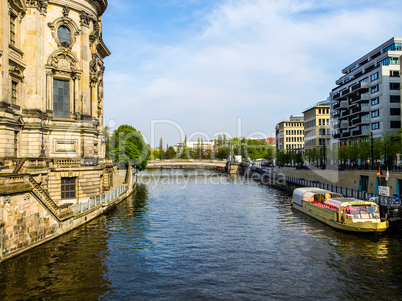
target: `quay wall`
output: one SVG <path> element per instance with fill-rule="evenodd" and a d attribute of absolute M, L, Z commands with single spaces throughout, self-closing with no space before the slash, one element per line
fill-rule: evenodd
<path fill-rule="evenodd" d="M 394 193 L 399 193 L 398 188 L 398 180 L 402 180 L 402 173 L 396 172 L 390 172 L 389 179 L 385 181 L 386 176 L 386 171 L 383 175 L 377 176 L 377 171 L 355 170 L 345 170 L 341 171 L 335 170 L 303 170 L 290 167 L 276 167 L 274 170 L 276 174 L 291 177 L 315 181 L 325 184 L 334 185 L 345 188 L 350 188 L 355 190 L 359 190 L 361 184 L 360 181 L 361 176 L 366 176 L 368 179 L 367 193 L 376 194 L 377 178 L 382 178 L 386 183 L 386 186 L 390 187 L 390 197 Z"/>
<path fill-rule="evenodd" d="M 113 188 L 119 185 L 124 184 L 125 189 L 118 190 L 114 197 L 107 202 L 95 203 L 94 206 L 82 212 L 73 213 L 71 204 L 61 205 L 59 209 L 61 213 L 56 216 L 53 211 L 36 197 L 34 192 L 27 184 L 18 191 L 11 193 L 4 194 L 0 196 L 0 262 L 11 258 L 29 250 L 70 231 L 88 222 L 114 207 L 134 192 L 136 185 L 136 177 L 130 168 L 122 175 L 123 180 L 116 178 L 116 184 Z"/>

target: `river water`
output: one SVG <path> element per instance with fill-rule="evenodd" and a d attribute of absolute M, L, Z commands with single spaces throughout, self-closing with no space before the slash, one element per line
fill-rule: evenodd
<path fill-rule="evenodd" d="M 290 208 L 290 195 L 245 179 L 229 179 L 222 175 L 204 171 L 157 170 L 143 173 L 139 178 L 140 185 L 136 194 L 126 200 L 111 212 L 57 239 L 17 257 L 0 264 L 0 300 L 296 300 L 312 300 L 316 299 L 335 300 L 402 300 L 402 236 L 390 232 L 380 236 L 360 236 L 339 232 Z"/>

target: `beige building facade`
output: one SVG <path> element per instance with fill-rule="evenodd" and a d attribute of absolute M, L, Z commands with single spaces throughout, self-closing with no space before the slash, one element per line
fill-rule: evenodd
<path fill-rule="evenodd" d="M 2 0 L 0 8 L 1 21 L 0 30 L 2 38 L 0 46 L 0 143 L 0 173 L 30 173 L 41 178 L 40 183 L 56 203 L 77 202 L 79 198 L 93 196 L 108 188 L 112 179 L 112 170 L 105 169 L 105 142 L 103 138 L 103 74 L 105 69 L 103 61 L 110 53 L 102 39 L 102 16 L 107 6 L 107 0 L 77 0 L 73 1 L 61 0 Z"/>
<path fill-rule="evenodd" d="M 101 143 L 101 134 L 103 114 L 103 76 L 104 68 L 103 59 L 110 54 L 102 39 L 102 23 L 101 16 L 107 5 L 106 0 L 86 1 L 53 1 L 37 0 L 31 1 L 10 0 L 2 2 L 0 9 L 1 16 L 0 31 L 2 35 L 0 77 L 0 93 L 1 97 L 0 112 L 1 121 L 0 126 L 1 140 L 6 147 L 0 147 L 0 158 L 31 157 L 39 157 L 44 154 L 49 158 L 94 159 L 104 158 L 104 148 Z M 44 139 L 44 147 L 42 148 L 42 131 Z"/>
<path fill-rule="evenodd" d="M 289 120 L 285 120 L 276 125 L 276 150 L 282 152 L 286 152 L 290 151 L 296 153 L 302 152 L 304 147 L 304 119 L 303 115 L 291 115 Z"/>
<path fill-rule="evenodd" d="M 324 101 L 318 103 L 314 106 L 308 109 L 303 112 L 304 118 L 304 147 L 305 151 L 323 148 L 330 145 L 330 101 Z"/>
<path fill-rule="evenodd" d="M 104 59 L 111 54 L 102 39 L 102 15 L 107 7 L 107 0 L 2 0 L 0 6 L 0 97 L 0 261 L 10 257 L 64 233 L 94 218 L 124 199 L 134 190 L 136 180 L 135 171 L 130 165 L 127 170 L 117 170 L 110 160 L 105 159 L 106 142 L 103 133 L 103 89 Z"/>

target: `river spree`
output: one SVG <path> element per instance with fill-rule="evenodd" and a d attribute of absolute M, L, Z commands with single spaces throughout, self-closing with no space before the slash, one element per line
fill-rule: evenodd
<path fill-rule="evenodd" d="M 119 205 L 116 209 L 78 229 L 20 256 L 0 264 L 0 300 L 248 300 L 293 300 L 297 299 L 354 300 L 402 300 L 402 236 L 386 232 L 383 236 L 360 236 L 339 232 L 291 208 L 289 195 L 249 180 L 232 180 L 215 173 L 203 171 L 156 170 L 144 173 L 138 178 L 140 183 L 137 193 Z"/>

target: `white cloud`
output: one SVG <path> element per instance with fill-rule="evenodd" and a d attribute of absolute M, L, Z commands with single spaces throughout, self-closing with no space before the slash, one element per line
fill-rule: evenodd
<path fill-rule="evenodd" d="M 106 100 L 113 104 L 105 109 L 121 120 L 130 120 L 124 108 L 134 108 L 142 113 L 140 118 L 131 121 L 134 126 L 146 128 L 153 117 L 171 118 L 188 126 L 187 131 L 204 130 L 208 132 L 222 129 L 222 125 L 229 125 L 228 131 L 235 129 L 237 116 L 242 116 L 244 124 L 250 132 L 257 130 L 271 133 L 276 123 L 327 97 L 336 80 L 341 74 L 341 69 L 383 42 L 398 34 L 402 24 L 397 11 L 390 11 L 387 7 L 387 1 L 377 7 L 356 1 L 351 8 L 347 1 L 336 2 L 331 1 L 252 0 L 223 2 L 203 17 L 202 29 L 194 31 L 184 39 L 172 45 L 154 45 L 141 36 L 142 45 L 135 39 L 125 36 L 126 51 L 124 59 L 114 52 L 113 66 L 107 65 L 106 81 L 110 81 L 106 88 Z M 145 58 L 142 63 L 135 58 L 127 60 L 127 49 L 134 49 L 133 53 Z M 130 74 L 119 75 L 119 61 L 124 65 L 124 72 L 131 70 Z M 112 108 L 123 106 L 118 112 Z M 132 33 L 135 38 L 139 33 Z"/>

